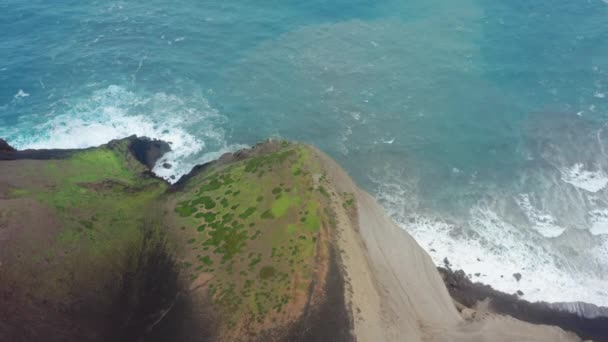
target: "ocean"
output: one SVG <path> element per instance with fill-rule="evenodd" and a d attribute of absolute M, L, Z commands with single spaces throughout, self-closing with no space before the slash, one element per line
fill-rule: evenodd
<path fill-rule="evenodd" d="M 474 279 L 511 294 L 521 289 L 525 300 L 558 302 L 581 301 L 608 307 L 608 5 L 607 0 L 470 0 L 448 1 L 431 0 L 189 1 L 79 1 L 1 0 L 0 5 L 0 135 L 17 148 L 75 148 L 93 146 L 133 134 L 170 141 L 173 149 L 156 167 L 155 172 L 173 182 L 195 165 L 268 138 L 283 138 L 314 144 L 339 161 L 364 189 L 372 193 L 400 226 L 410 232 L 440 266 L 447 258 L 453 269 L 462 269 Z"/>

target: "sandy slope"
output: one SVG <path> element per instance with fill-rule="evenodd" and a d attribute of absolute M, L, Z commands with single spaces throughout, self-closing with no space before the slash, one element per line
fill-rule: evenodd
<path fill-rule="evenodd" d="M 463 310 L 463 314 L 459 313 L 431 259 L 409 234 L 395 225 L 371 196 L 357 187 L 350 178 L 335 162 L 320 151 L 316 151 L 324 166 L 335 194 L 335 210 L 338 216 L 339 231 L 338 246 L 341 251 L 343 265 L 348 286 L 345 293 L 353 314 L 355 335 L 358 341 L 571 341 L 581 340 L 557 327 L 534 325 L 511 318 L 481 311 Z M 353 223 L 342 208 L 338 193 L 355 193 L 358 214 Z"/>

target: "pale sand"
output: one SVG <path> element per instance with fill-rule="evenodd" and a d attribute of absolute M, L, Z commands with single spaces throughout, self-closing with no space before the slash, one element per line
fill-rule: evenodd
<path fill-rule="evenodd" d="M 339 235 L 337 245 L 340 250 L 347 283 L 345 293 L 346 301 L 351 307 L 354 324 L 354 333 L 358 341 L 510 341 L 581 341 L 578 337 L 557 327 L 530 324 L 516 319 L 479 310 L 464 309 L 459 313 L 430 257 L 407 232 L 397 226 L 371 196 L 357 187 L 343 169 L 322 152 L 314 149 L 322 162 L 334 192 L 334 209 L 337 215 Z M 358 222 L 351 222 L 338 194 L 346 192 L 356 194 Z"/>

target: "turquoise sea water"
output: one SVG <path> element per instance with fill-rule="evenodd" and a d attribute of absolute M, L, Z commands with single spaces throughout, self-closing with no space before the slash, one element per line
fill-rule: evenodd
<path fill-rule="evenodd" d="M 257 1 L 29 1 L 5 0 L 0 3 L 0 135 L 19 148 L 60 148 L 92 146 L 135 133 L 171 141 L 174 150 L 167 158 L 173 169 L 155 168 L 163 177 L 178 177 L 196 164 L 272 136 L 312 143 L 333 155 L 365 189 L 373 193 L 398 223 L 413 234 L 439 264 L 445 258 L 477 279 L 511 293 L 521 289 L 528 300 L 583 301 L 608 306 L 608 131 L 608 2 L 600 0 L 549 0 L 369 1 L 365 0 Z M 518 272 L 524 276 L 518 283 L 511 274 Z"/>

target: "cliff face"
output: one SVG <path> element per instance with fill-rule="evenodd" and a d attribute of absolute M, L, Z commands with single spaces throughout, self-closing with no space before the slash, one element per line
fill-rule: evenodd
<path fill-rule="evenodd" d="M 143 323 L 131 319 L 147 305 L 153 311 L 166 306 L 165 301 L 176 292 L 177 272 L 166 246 L 155 201 L 168 188 L 165 183 L 151 176 L 146 168 L 130 151 L 135 142 L 141 143 L 141 149 L 148 150 L 153 148 L 150 141 L 132 137 L 97 148 L 77 151 L 17 151 L 6 149 L 0 153 L 0 272 L 0 340 L 13 341 L 57 340 L 98 340 L 117 339 Z M 152 283 L 147 277 L 158 276 L 164 277 L 163 283 Z M 162 294 L 147 301 L 152 294 Z"/>
<path fill-rule="evenodd" d="M 455 305 L 430 257 L 409 234 L 395 224 L 371 196 L 357 187 L 348 176 L 335 162 L 320 151 L 316 151 L 331 184 L 333 193 L 351 193 L 355 207 L 337 228 L 337 243 L 342 253 L 345 276 L 348 281 L 347 302 L 353 311 L 355 336 L 362 341 L 580 341 L 578 337 L 557 327 L 530 324 L 513 318 L 492 313 L 482 306 L 475 309 Z"/>
<path fill-rule="evenodd" d="M 343 294 L 344 287 L 332 235 L 333 216 L 321 177 L 321 167 L 306 147 L 285 142 L 267 143 L 199 167 L 173 187 L 148 172 L 155 160 L 167 150 L 166 144 L 133 137 L 88 150 L 16 151 L 7 146 L 0 153 L 0 298 L 0 340 L 95 341 L 144 339 L 152 341 L 319 340 L 351 340 L 350 325 Z"/>
<path fill-rule="evenodd" d="M 7 143 L 7 142 L 2 139 L 0 139 L 0 151 L 5 152 L 11 152 L 16 150 Z"/>
<path fill-rule="evenodd" d="M 60 151 L 15 151 L 7 145 L 0 149 L 0 335 L 1 341 L 356 341 L 570 341 L 578 338 L 558 328 L 533 325 L 480 310 L 457 309 L 430 258 L 407 233 L 395 226 L 371 197 L 357 187 L 343 170 L 324 154 L 309 146 L 284 142 L 267 142 L 197 167 L 172 187 L 149 172 L 149 167 L 169 148 L 165 143 L 132 137 L 93 149 Z"/>

